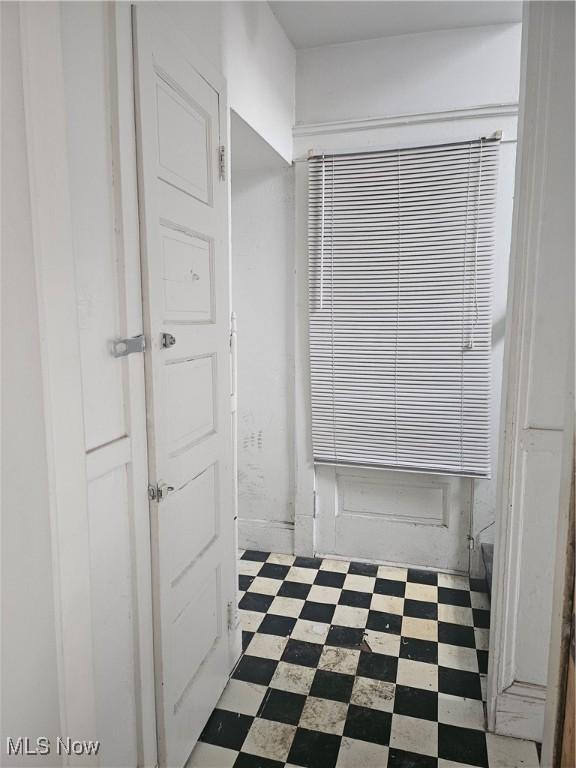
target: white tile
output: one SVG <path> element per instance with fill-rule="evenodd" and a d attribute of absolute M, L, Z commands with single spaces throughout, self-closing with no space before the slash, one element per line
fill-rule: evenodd
<path fill-rule="evenodd" d="M 228 683 L 218 703 L 217 708 L 246 715 L 255 716 L 267 690 L 266 686 L 258 685 L 254 683 L 238 680 L 231 678 Z"/>
<path fill-rule="evenodd" d="M 294 693 L 308 695 L 311 687 L 316 670 L 312 668 L 302 666 L 288 663 L 280 661 L 270 683 L 270 687 Z"/>
<path fill-rule="evenodd" d="M 348 574 L 346 577 L 343 588 L 349 590 L 369 593 L 373 592 L 375 584 L 375 577 L 353 574 Z"/>
<path fill-rule="evenodd" d="M 438 721 L 442 723 L 462 727 L 480 730 L 484 730 L 485 725 L 484 710 L 482 702 L 475 699 L 457 697 L 448 694 L 438 693 Z"/>
<path fill-rule="evenodd" d="M 329 624 L 310 621 L 302 619 L 298 619 L 291 633 L 290 637 L 297 640 L 316 643 L 320 644 L 324 644 L 326 640 L 330 626 Z"/>
<path fill-rule="evenodd" d="M 456 606 L 448 604 L 438 603 L 438 620 L 446 623 L 450 623 L 468 626 L 473 626 L 473 616 L 471 608 L 463 606 Z"/>
<path fill-rule="evenodd" d="M 381 594 L 373 594 L 371 601 L 371 609 L 377 611 L 401 615 L 403 614 L 404 604 L 404 599 L 400 597 Z"/>
<path fill-rule="evenodd" d="M 354 683 L 351 699 L 352 704 L 388 712 L 392 712 L 394 704 L 395 684 L 390 682 L 368 678 L 356 677 Z"/>
<path fill-rule="evenodd" d="M 368 609 L 360 608 L 344 605 L 337 605 L 332 620 L 332 624 L 357 628 L 365 628 L 368 617 Z"/>
<path fill-rule="evenodd" d="M 232 768 L 238 756 L 238 751 L 228 749 L 198 741 L 186 765 L 186 768 Z"/>
<path fill-rule="evenodd" d="M 482 697 L 482 701 L 485 702 L 487 701 L 487 675 L 481 673 L 480 677 L 481 693 Z"/>
<path fill-rule="evenodd" d="M 488 595 L 485 593 L 473 591 L 471 593 L 471 602 L 472 608 L 487 610 L 490 610 L 490 601 Z"/>
<path fill-rule="evenodd" d="M 407 582 L 405 594 L 404 598 L 429 602 L 437 602 L 438 598 L 438 594 L 437 587 L 430 585 L 411 582 Z"/>
<path fill-rule="evenodd" d="M 399 656 L 400 644 L 400 636 L 385 632 L 366 629 L 364 638 L 372 651 L 373 652 L 393 656 Z"/>
<path fill-rule="evenodd" d="M 312 584 L 314 581 L 317 574 L 316 569 L 292 566 L 284 580 L 302 583 Z"/>
<path fill-rule="evenodd" d="M 487 732 L 486 737 L 488 756 L 490 768 L 538 768 L 539 764 L 536 747 L 534 742 L 511 738 L 488 733 Z"/>
<path fill-rule="evenodd" d="M 406 751 L 437 757 L 438 733 L 438 724 L 427 720 L 394 714 L 392 718 L 392 723 L 390 737 L 390 747 Z"/>
<path fill-rule="evenodd" d="M 252 582 L 247 591 L 262 594 L 275 596 L 282 585 L 282 580 L 256 576 Z"/>
<path fill-rule="evenodd" d="M 469 579 L 466 576 L 449 574 L 439 573 L 438 576 L 438 587 L 466 590 L 470 589 Z"/>
<path fill-rule="evenodd" d="M 352 649 L 339 647 L 324 646 L 317 668 L 328 671 L 351 675 L 355 675 L 361 651 Z"/>
<path fill-rule="evenodd" d="M 298 618 L 303 607 L 305 601 L 294 598 L 278 596 L 274 598 L 268 612 L 272 614 Z"/>
<path fill-rule="evenodd" d="M 489 629 L 475 628 L 474 630 L 476 649 L 479 650 L 489 650 Z"/>
<path fill-rule="evenodd" d="M 241 627 L 243 631 L 252 632 L 256 632 L 266 614 L 259 612 L 253 612 L 240 609 L 239 612 Z"/>
<path fill-rule="evenodd" d="M 398 662 L 398 668 L 396 681 L 400 685 L 404 685 L 434 691 L 438 691 L 438 665 L 400 658 Z"/>
<path fill-rule="evenodd" d="M 438 645 L 438 662 L 439 666 L 468 671 L 478 673 L 478 668 L 477 655 L 475 649 L 440 643 Z"/>
<path fill-rule="evenodd" d="M 348 737 L 343 737 L 341 743 L 336 768 L 383 768 L 387 765 L 388 757 L 388 747 L 364 741 L 352 739 Z"/>
<path fill-rule="evenodd" d="M 336 605 L 338 601 L 342 590 L 336 588 L 314 584 L 309 593 L 307 599 L 309 601 Z"/>
<path fill-rule="evenodd" d="M 324 559 L 319 570 L 323 570 L 341 573 L 348 573 L 349 563 L 348 561 L 328 559 Z"/>
<path fill-rule="evenodd" d="M 417 618 L 404 616 L 402 623 L 402 636 L 410 637 L 437 642 L 438 638 L 438 623 L 434 620 Z"/>
<path fill-rule="evenodd" d="M 299 722 L 299 727 L 308 729 L 314 731 L 319 731 L 338 735 L 342 735 L 346 719 L 348 708 L 347 704 L 341 702 L 309 696 L 306 701 Z"/>
<path fill-rule="evenodd" d="M 291 566 L 295 559 L 295 555 L 283 554 L 272 554 L 267 558 L 267 563 L 278 564 L 287 566 Z"/>
<path fill-rule="evenodd" d="M 243 752 L 274 760 L 286 762 L 297 727 L 274 721 L 256 718 L 250 729 L 242 747 Z"/>
<path fill-rule="evenodd" d="M 380 578 L 398 581 L 407 581 L 408 570 L 404 567 L 396 566 L 382 565 L 378 567 L 378 577 Z"/>
<path fill-rule="evenodd" d="M 248 655 L 273 659 L 278 660 L 280 659 L 288 641 L 288 637 L 285 637 L 260 633 L 256 633 L 252 639 L 246 651 Z"/>
<path fill-rule="evenodd" d="M 248 560 L 238 560 L 238 570 L 239 574 L 245 575 L 256 576 L 260 570 L 264 563 Z"/>

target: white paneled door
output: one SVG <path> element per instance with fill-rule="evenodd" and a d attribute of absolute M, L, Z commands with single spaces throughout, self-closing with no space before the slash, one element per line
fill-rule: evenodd
<path fill-rule="evenodd" d="M 233 658 L 230 617 L 235 615 L 235 545 L 233 499 L 233 455 L 230 412 L 229 265 L 227 230 L 228 203 L 226 185 L 221 179 L 219 150 L 226 133 L 224 84 L 192 58 L 192 52 L 168 18 L 150 4 L 140 4 L 135 11 L 136 84 L 145 326 L 148 345 L 146 360 L 149 460 L 151 491 L 151 517 L 155 627 L 155 658 L 159 759 L 162 766 L 183 767 L 226 682 Z"/>

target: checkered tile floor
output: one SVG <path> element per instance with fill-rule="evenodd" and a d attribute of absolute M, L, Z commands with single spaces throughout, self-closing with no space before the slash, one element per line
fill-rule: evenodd
<path fill-rule="evenodd" d="M 484 734 L 485 679 L 488 651 L 489 601 L 482 582 L 459 576 L 361 563 L 244 551 L 239 562 L 240 607 L 244 652 L 221 699 L 204 730 L 190 761 L 191 768 L 280 768 L 285 765 L 312 768 L 452 768 L 471 766 L 490 768 L 530 768 L 538 765 L 535 744 Z"/>

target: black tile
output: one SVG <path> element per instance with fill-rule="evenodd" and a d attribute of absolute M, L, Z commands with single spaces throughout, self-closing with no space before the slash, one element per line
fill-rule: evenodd
<path fill-rule="evenodd" d="M 362 575 L 374 577 L 378 574 L 378 566 L 373 564 L 356 562 L 350 563 L 348 574 L 357 575 Z"/>
<path fill-rule="evenodd" d="M 289 566 L 273 563 L 268 563 L 268 562 L 263 565 L 258 574 L 258 576 L 263 577 L 282 580 L 285 578 L 289 570 Z"/>
<path fill-rule="evenodd" d="M 409 599 L 405 599 L 404 604 L 404 615 L 410 617 L 426 619 L 437 620 L 438 616 L 438 611 L 437 602 L 421 601 Z"/>
<path fill-rule="evenodd" d="M 300 615 L 301 619 L 323 623 L 330 623 L 334 614 L 336 605 L 321 603 L 306 601 Z"/>
<path fill-rule="evenodd" d="M 469 578 L 471 592 L 472 591 L 487 593 L 488 591 L 486 581 L 483 579 Z"/>
<path fill-rule="evenodd" d="M 488 759 L 485 734 L 481 731 L 438 723 L 438 754 L 439 758 L 482 768 L 488 768 Z"/>
<path fill-rule="evenodd" d="M 371 610 L 370 610 L 366 626 L 367 629 L 399 635 L 401 633 L 402 619 L 402 615 L 393 614 Z"/>
<path fill-rule="evenodd" d="M 439 692 L 465 698 L 482 699 L 480 677 L 478 673 L 438 666 L 438 688 Z"/>
<path fill-rule="evenodd" d="M 304 766 L 308 768 L 333 768 L 336 764 L 341 741 L 341 737 L 330 734 L 298 728 L 292 743 L 287 762 L 293 765 Z"/>
<path fill-rule="evenodd" d="M 406 686 L 396 685 L 394 704 L 394 713 L 436 722 L 438 719 L 438 694 L 434 691 L 425 690 Z"/>
<path fill-rule="evenodd" d="M 239 574 L 238 580 L 239 582 L 239 590 L 245 591 L 249 588 L 253 581 L 255 577 L 254 576 Z"/>
<path fill-rule="evenodd" d="M 339 599 L 339 604 L 363 608 L 370 608 L 372 596 L 370 593 L 367 593 L 344 589 L 341 592 Z"/>
<path fill-rule="evenodd" d="M 296 557 L 293 565 L 297 567 L 310 568 L 315 569 L 319 569 L 322 563 L 322 558 L 300 557 Z"/>
<path fill-rule="evenodd" d="M 309 667 L 316 667 L 318 663 L 322 650 L 323 646 L 319 644 L 291 639 L 289 639 L 282 655 L 282 661 Z"/>
<path fill-rule="evenodd" d="M 423 584 L 437 586 L 437 574 L 434 572 L 422 570 L 414 569 L 408 569 L 408 581 Z"/>
<path fill-rule="evenodd" d="M 268 634 L 286 637 L 290 635 L 296 623 L 296 619 L 290 617 L 267 614 L 262 621 L 258 629 L 258 633 Z"/>
<path fill-rule="evenodd" d="M 252 656 L 244 654 L 241 658 L 233 672 L 232 677 L 235 679 L 267 686 L 270 682 L 276 669 L 278 662 L 275 660 Z"/>
<path fill-rule="evenodd" d="M 319 570 L 314 582 L 316 585 L 327 586 L 338 588 L 342 588 L 347 574 L 343 573 Z"/>
<path fill-rule="evenodd" d="M 215 709 L 209 719 L 200 736 L 200 740 L 204 742 L 222 747 L 236 750 L 240 750 L 244 741 L 253 722 L 254 718 L 249 716 L 230 712 L 225 710 Z"/>
<path fill-rule="evenodd" d="M 398 661 L 397 657 L 376 653 L 367 652 L 361 651 L 356 674 L 358 676 L 382 680 L 395 683 L 396 679 Z"/>
<path fill-rule="evenodd" d="M 472 627 L 442 622 L 438 622 L 438 642 L 465 647 L 475 648 L 475 640 L 474 631 Z"/>
<path fill-rule="evenodd" d="M 268 595 L 264 595 L 253 592 L 246 592 L 241 599 L 239 603 L 239 607 L 244 610 L 266 613 L 275 597 Z"/>
<path fill-rule="evenodd" d="M 349 737 L 382 745 L 388 745 L 389 743 L 392 718 L 392 714 L 369 708 L 361 707 L 350 704 L 344 729 L 344 735 Z"/>
<path fill-rule="evenodd" d="M 487 674 L 488 670 L 488 651 L 484 650 L 476 650 L 477 655 L 479 671 L 480 674 Z"/>
<path fill-rule="evenodd" d="M 253 637 L 255 633 L 253 632 L 248 632 L 243 630 L 242 633 L 242 650 L 245 651 Z"/>
<path fill-rule="evenodd" d="M 242 555 L 241 559 L 245 560 L 249 560 L 262 562 L 266 561 L 270 554 L 269 552 L 252 551 L 248 550 Z"/>
<path fill-rule="evenodd" d="M 276 761 L 246 753 L 241 752 L 236 759 L 233 768 L 283 768 L 284 764 L 283 762 Z"/>
<path fill-rule="evenodd" d="M 364 629 L 345 627 L 334 625 L 330 627 L 325 645 L 330 646 L 343 647 L 358 648 L 362 642 L 364 637 Z"/>
<path fill-rule="evenodd" d="M 268 689 L 257 714 L 257 717 L 289 724 L 294 725 L 298 724 L 306 699 L 305 695 L 273 689 Z"/>
<path fill-rule="evenodd" d="M 387 768 L 437 768 L 438 762 L 436 757 L 420 754 L 390 748 L 388 755 L 388 759 Z"/>
<path fill-rule="evenodd" d="M 288 581 L 284 581 L 278 592 L 278 596 L 289 597 L 305 600 L 310 592 L 311 585 L 297 582 Z"/>
<path fill-rule="evenodd" d="M 490 611 L 482 609 L 472 609 L 474 625 L 477 628 L 486 628 L 486 629 L 490 627 Z"/>
<path fill-rule="evenodd" d="M 434 664 L 438 664 L 438 651 L 436 642 L 402 636 L 400 644 L 400 657 L 402 658 Z"/>
<path fill-rule="evenodd" d="M 317 670 L 310 690 L 310 695 L 315 697 L 339 701 L 347 703 L 349 702 L 355 679 L 353 675 L 348 675 L 322 670 Z"/>
<path fill-rule="evenodd" d="M 466 590 L 438 587 L 438 602 L 452 605 L 470 607 L 471 605 L 470 592 Z"/>
<path fill-rule="evenodd" d="M 377 578 L 375 584 L 374 593 L 401 597 L 405 596 L 406 582 L 402 581 L 379 578 Z"/>

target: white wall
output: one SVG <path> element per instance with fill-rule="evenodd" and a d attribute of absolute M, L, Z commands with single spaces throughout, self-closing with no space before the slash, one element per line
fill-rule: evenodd
<path fill-rule="evenodd" d="M 503 129 L 497 210 L 493 295 L 493 335 L 491 407 L 492 479 L 474 481 L 473 534 L 479 533 L 471 559 L 472 574 L 482 573 L 479 542 L 493 541 L 496 498 L 496 477 L 502 365 L 514 180 L 516 123 L 519 82 L 521 24 L 406 35 L 298 51 L 295 157 L 304 158 L 308 150 L 331 152 L 349 149 L 385 148 L 424 143 L 439 143 L 491 134 Z M 302 502 L 309 510 L 309 499 Z"/>
<path fill-rule="evenodd" d="M 238 117 L 232 116 L 232 240 L 233 308 L 237 314 L 238 330 L 238 436 L 239 536 L 240 546 L 286 552 L 293 552 L 294 504 L 294 410 L 293 398 L 294 366 L 294 171 L 278 156 Z"/>
<path fill-rule="evenodd" d="M 2 24 L 2 321 L 2 536 L 2 659 L 2 739 L 0 750 L 2 766 L 30 764 L 30 758 L 6 757 L 6 736 L 55 737 L 60 731 L 59 685 L 58 680 L 48 476 L 45 427 L 44 397 L 42 384 L 39 322 L 33 249 L 21 67 L 19 5 L 13 2 L 1 6 Z M 52 756 L 33 758 L 36 765 L 59 765 L 62 759 Z"/>
<path fill-rule="evenodd" d="M 296 55 L 292 45 L 266 2 L 162 2 L 162 6 L 188 36 L 195 47 L 227 79 L 229 106 L 272 146 L 289 163 L 292 158 L 292 128 L 294 123 Z"/>
<path fill-rule="evenodd" d="M 520 24 L 516 24 L 405 35 L 297 51 L 296 123 L 311 123 L 440 111 L 514 102 L 518 100 L 520 42 Z"/>

